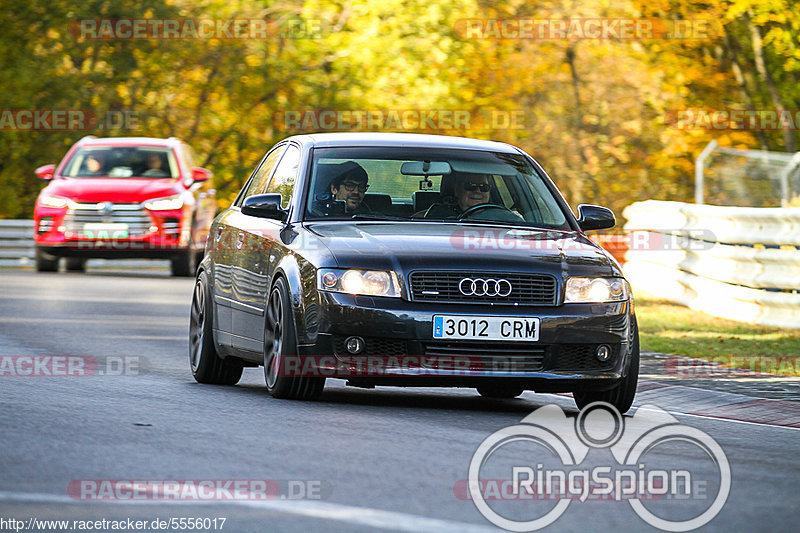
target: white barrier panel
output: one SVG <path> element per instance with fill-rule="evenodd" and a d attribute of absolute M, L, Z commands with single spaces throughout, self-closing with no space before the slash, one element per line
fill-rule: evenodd
<path fill-rule="evenodd" d="M 762 325 L 800 328 L 800 249 L 800 208 L 752 208 L 711 206 L 655 201 L 635 203 L 622 212 L 629 220 L 624 229 L 631 231 L 630 248 L 626 254 L 625 272 L 636 293 L 666 299 L 716 316 Z"/>
<path fill-rule="evenodd" d="M 33 264 L 34 253 L 33 234 L 33 220 L 0 220 L 0 266 L 24 266 L 29 264 Z"/>
<path fill-rule="evenodd" d="M 632 204 L 624 209 L 623 214 L 629 222 L 625 226 L 625 230 L 653 230 L 665 233 L 683 233 L 691 230 L 712 234 L 716 242 L 735 244 L 782 245 L 800 246 L 800 208 L 766 208 L 728 207 L 649 200 Z"/>
<path fill-rule="evenodd" d="M 633 286 L 635 294 L 668 300 L 715 316 L 753 324 L 791 328 L 800 328 L 800 293 L 773 292 L 723 283 L 670 267 L 645 261 L 633 260 L 625 264 L 625 275 Z"/>
<path fill-rule="evenodd" d="M 727 283 L 757 288 L 800 290 L 800 251 L 794 247 L 774 248 L 729 245 L 643 231 L 634 231 L 628 236 L 629 250 L 626 255 L 626 260 L 640 260 L 667 265 L 705 277 Z"/>

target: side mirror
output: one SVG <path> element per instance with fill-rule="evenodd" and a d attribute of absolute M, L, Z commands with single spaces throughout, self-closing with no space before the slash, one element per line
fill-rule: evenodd
<path fill-rule="evenodd" d="M 47 180 L 52 180 L 55 168 L 54 163 L 38 167 L 35 171 L 35 173 L 40 179 Z"/>
<path fill-rule="evenodd" d="M 282 198 L 280 194 L 274 193 L 264 194 L 251 196 L 245 199 L 241 209 L 242 214 L 263 218 L 273 219 L 281 221 L 285 221 L 287 217 L 288 213 L 280 208 Z"/>
<path fill-rule="evenodd" d="M 585 204 L 578 205 L 579 217 L 578 223 L 582 231 L 605 229 L 612 228 L 616 224 L 615 215 L 610 209 L 600 206 Z"/>
<path fill-rule="evenodd" d="M 200 182 L 209 180 L 213 176 L 212 172 L 204 168 L 198 167 L 192 167 L 191 170 L 192 182 Z"/>

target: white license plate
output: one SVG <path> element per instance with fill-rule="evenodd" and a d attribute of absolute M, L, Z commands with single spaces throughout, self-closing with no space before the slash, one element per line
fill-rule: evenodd
<path fill-rule="evenodd" d="M 127 238 L 129 234 L 128 224 L 120 223 L 85 223 L 83 226 L 83 236 L 91 238 Z"/>
<path fill-rule="evenodd" d="M 433 318 L 433 338 L 438 339 L 483 340 L 522 341 L 538 341 L 540 319 L 536 317 L 470 316 L 436 315 Z"/>

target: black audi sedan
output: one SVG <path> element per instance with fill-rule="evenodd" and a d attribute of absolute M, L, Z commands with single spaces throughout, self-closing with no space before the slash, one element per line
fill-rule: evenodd
<path fill-rule="evenodd" d="M 578 407 L 605 400 L 624 412 L 632 405 L 638 379 L 639 340 L 631 290 L 616 260 L 585 236 L 586 231 L 613 227 L 615 220 L 611 210 L 593 205 L 579 205 L 577 219 L 551 179 L 533 157 L 508 144 L 448 136 L 381 133 L 329 133 L 289 137 L 269 150 L 252 173 L 231 207 L 217 216 L 211 228 L 205 256 L 197 271 L 190 321 L 190 365 L 195 379 L 201 383 L 236 384 L 246 366 L 263 366 L 268 391 L 277 398 L 314 399 L 321 394 L 326 378 L 346 379 L 348 385 L 370 388 L 380 386 L 469 387 L 490 398 L 514 398 L 526 390 L 541 392 L 572 392 Z"/>

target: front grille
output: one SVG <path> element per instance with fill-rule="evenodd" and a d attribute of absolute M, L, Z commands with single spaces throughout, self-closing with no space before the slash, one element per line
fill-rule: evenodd
<path fill-rule="evenodd" d="M 447 303 L 525 305 L 542 305 L 551 306 L 556 304 L 557 284 L 553 276 L 545 274 L 496 273 L 478 272 L 432 272 L 422 271 L 412 273 L 410 277 L 411 297 L 413 301 Z M 507 280 L 511 285 L 512 289 L 508 296 L 489 296 L 463 295 L 459 289 L 459 284 L 464 278 L 481 279 Z"/>
<path fill-rule="evenodd" d="M 362 337 L 365 342 L 365 348 L 359 356 L 402 356 L 408 353 L 406 340 L 402 339 L 390 339 L 375 337 Z M 336 335 L 333 339 L 335 355 L 350 355 L 345 346 L 345 341 L 349 336 Z"/>
<path fill-rule="evenodd" d="M 607 345 L 611 348 L 611 356 L 608 361 L 602 362 L 596 359 L 595 354 L 598 344 L 563 344 L 554 348 L 549 367 L 550 370 L 562 370 L 573 371 L 596 370 L 607 369 L 613 367 L 616 362 L 620 348 L 620 344 L 611 344 Z"/>
<path fill-rule="evenodd" d="M 496 372 L 529 372 L 541 370 L 547 353 L 548 347 L 544 345 L 527 346 L 520 344 L 476 342 L 461 342 L 432 341 L 423 344 L 424 355 L 432 360 L 428 361 L 422 360 L 422 364 L 444 370 L 462 370 Z"/>
<path fill-rule="evenodd" d="M 129 236 L 141 236 L 149 233 L 153 222 L 147 212 L 138 204 L 121 204 L 100 203 L 96 204 L 79 204 L 77 208 L 70 208 L 65 217 L 64 223 L 66 231 L 83 236 L 86 224 L 102 223 L 107 224 L 127 224 Z"/>

